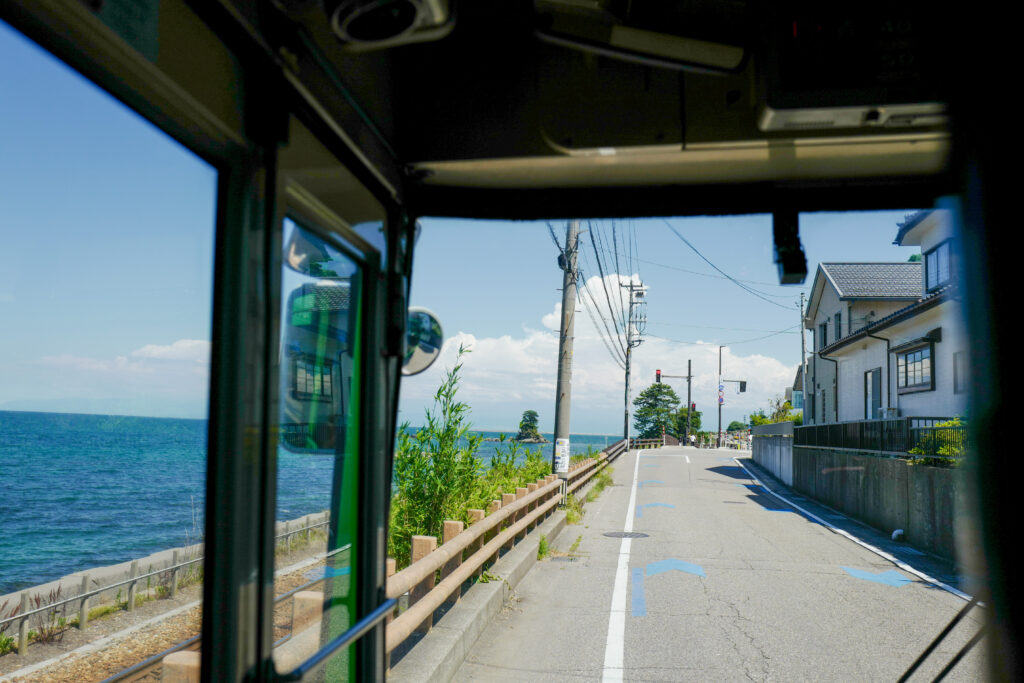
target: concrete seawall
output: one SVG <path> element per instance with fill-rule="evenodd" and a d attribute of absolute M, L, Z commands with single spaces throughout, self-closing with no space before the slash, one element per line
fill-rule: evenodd
<path fill-rule="evenodd" d="M 137 561 L 139 575 L 172 567 L 176 551 L 179 563 L 203 556 L 203 543 L 165 550 L 132 560 L 112 565 L 87 569 L 64 576 L 58 579 L 0 596 L 0 607 L 7 601 L 7 611 L 20 604 L 21 594 L 27 592 L 33 596 L 37 594 L 47 598 L 51 591 L 61 590 L 61 598 L 69 598 L 81 594 L 83 576 L 89 575 L 89 590 L 93 590 L 129 579 L 132 563 Z M 285 522 L 277 522 L 276 536 L 306 526 L 318 524 L 327 520 L 327 512 L 323 511 Z M 120 591 L 122 600 L 127 593 L 127 586 L 117 586 L 90 598 L 90 606 L 94 607 L 114 601 Z M 151 577 L 150 586 L 159 585 L 159 576 Z M 146 579 L 139 581 L 139 591 L 146 590 Z M 201 563 L 195 563 L 194 567 L 201 570 Z M 74 610 L 69 605 L 69 613 Z"/>

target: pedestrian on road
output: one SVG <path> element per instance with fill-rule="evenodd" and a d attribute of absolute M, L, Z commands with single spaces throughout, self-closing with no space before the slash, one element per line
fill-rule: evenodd
<path fill-rule="evenodd" d="M 696 438 L 694 434 L 690 434 L 689 437 L 689 443 L 691 447 L 695 446 L 695 444 Z"/>

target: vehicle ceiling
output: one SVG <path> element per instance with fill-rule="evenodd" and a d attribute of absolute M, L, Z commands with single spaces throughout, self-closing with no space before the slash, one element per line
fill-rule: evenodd
<path fill-rule="evenodd" d="M 775 59 L 768 47 L 765 12 L 741 0 L 684 0 L 658 3 L 624 2 L 617 15 L 654 34 L 656 20 L 675 36 L 735 46 L 745 55 L 733 73 L 721 74 L 635 63 L 545 42 L 537 34 L 561 13 L 596 7 L 608 14 L 616 3 L 599 0 L 549 0 L 545 3 L 490 0 L 456 4 L 453 30 L 441 39 L 366 52 L 351 52 L 334 36 L 321 3 L 299 2 L 288 14 L 296 30 L 289 39 L 300 62 L 316 51 L 357 110 L 375 147 L 401 170 L 406 193 L 426 212 L 527 217 L 562 213 L 621 214 L 643 210 L 672 213 L 733 212 L 789 205 L 807 209 L 900 206 L 910 206 L 941 193 L 949 154 L 949 133 L 942 124 L 912 127 L 858 127 L 764 131 L 758 125 L 767 89 L 764 67 Z M 825 88 L 809 94 L 811 106 L 827 106 L 836 93 Z M 792 2 L 780 12 L 808 13 Z"/>

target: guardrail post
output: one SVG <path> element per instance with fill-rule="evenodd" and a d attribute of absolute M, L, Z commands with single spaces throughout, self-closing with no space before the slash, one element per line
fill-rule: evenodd
<path fill-rule="evenodd" d="M 27 653 L 28 637 L 28 619 L 26 615 L 30 608 L 29 595 L 27 591 L 21 593 L 21 599 L 20 610 L 23 616 L 19 624 L 18 654 L 23 655 Z"/>
<path fill-rule="evenodd" d="M 537 483 L 531 483 L 527 485 L 527 490 L 528 494 L 532 494 L 539 488 Z M 538 525 L 539 521 L 535 521 L 528 526 L 528 531 L 532 531 Z M 536 508 L 538 503 L 534 502 L 528 506 L 528 512 L 532 512 Z"/>
<path fill-rule="evenodd" d="M 445 520 L 443 527 L 443 543 L 448 543 L 464 530 L 464 523 L 460 521 Z M 440 573 L 442 581 L 460 566 L 462 562 L 462 553 L 454 557 L 442 567 Z M 458 602 L 461 596 L 461 590 L 456 590 L 446 602 L 446 604 L 453 605 Z"/>
<path fill-rule="evenodd" d="M 522 499 L 527 495 L 528 491 L 527 487 L 517 487 L 515 496 L 516 500 Z M 527 513 L 527 509 L 523 508 L 518 511 L 515 516 L 515 521 L 518 521 L 524 518 Z M 516 536 L 517 542 L 525 539 L 527 531 L 525 529 Z"/>
<path fill-rule="evenodd" d="M 485 515 L 485 511 L 481 509 L 468 509 L 467 512 L 469 519 L 470 526 L 484 519 Z M 484 542 L 482 536 L 468 546 L 466 555 L 470 557 L 480 550 Z M 483 570 L 482 564 L 473 574 L 474 577 L 479 576 Z"/>
<path fill-rule="evenodd" d="M 502 507 L 502 500 L 492 500 L 488 508 L 487 513 L 492 514 L 496 512 Z M 499 533 L 499 530 L 496 528 L 484 534 L 483 544 L 485 545 Z M 488 561 L 492 563 L 496 561 L 499 553 L 495 553 Z M 481 567 L 481 574 L 483 570 Z"/>
<path fill-rule="evenodd" d="M 162 659 L 161 683 L 200 683 L 200 666 L 201 656 L 199 651 L 180 651 L 169 654 Z"/>
<path fill-rule="evenodd" d="M 386 581 L 396 573 L 396 559 L 388 557 L 386 560 Z M 386 652 L 385 657 L 385 668 L 386 672 L 390 670 L 391 656 L 391 652 Z M 385 631 L 388 625 L 394 620 L 394 610 L 385 617 Z"/>
<path fill-rule="evenodd" d="M 305 541 L 308 543 L 311 537 L 310 522 L 310 515 L 308 515 L 304 518 L 303 525 L 305 528 Z"/>
<path fill-rule="evenodd" d="M 411 536 L 411 563 L 415 563 L 437 549 L 437 538 L 433 536 Z M 410 607 L 416 603 L 435 586 L 435 577 L 433 573 L 418 585 L 414 586 L 410 592 Z M 427 633 L 432 626 L 433 614 L 429 614 L 415 630 L 415 632 Z"/>
<path fill-rule="evenodd" d="M 172 557 L 172 570 L 171 575 L 170 596 L 172 599 L 177 598 L 179 578 L 179 566 L 180 559 L 178 550 L 174 550 Z"/>
<path fill-rule="evenodd" d="M 83 596 L 80 604 L 79 619 L 79 630 L 84 631 L 88 622 L 88 597 L 84 597 L 88 590 L 89 580 L 87 574 L 83 575 L 80 594 Z"/>
<path fill-rule="evenodd" d="M 285 545 L 285 549 L 286 553 L 290 553 L 291 547 L 290 522 L 286 521 L 285 524 L 284 535 Z"/>
<path fill-rule="evenodd" d="M 132 580 L 129 584 L 128 590 L 127 611 L 133 611 L 135 607 L 136 585 L 136 581 Z M 138 560 L 133 560 L 130 567 L 129 578 L 134 580 L 138 573 Z"/>
<path fill-rule="evenodd" d="M 504 507 L 514 502 L 516 498 L 516 495 L 512 493 L 503 493 L 502 496 L 501 506 Z M 507 527 L 515 523 L 516 516 L 513 515 L 506 519 L 505 526 Z M 502 548 L 507 551 L 513 547 L 515 540 L 513 537 Z"/>

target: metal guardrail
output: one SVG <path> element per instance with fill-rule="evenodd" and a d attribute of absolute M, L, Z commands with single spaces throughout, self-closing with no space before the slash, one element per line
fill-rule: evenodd
<path fill-rule="evenodd" d="M 78 629 L 85 630 L 88 624 L 89 599 L 98 595 L 127 585 L 126 610 L 133 611 L 135 606 L 136 590 L 139 582 L 170 572 L 169 596 L 175 598 L 182 570 L 203 561 L 204 555 L 178 562 L 179 551 L 175 549 L 171 565 L 152 571 L 138 574 L 138 560 L 133 561 L 130 567 L 128 578 L 92 589 L 87 589 L 89 577 L 87 573 L 82 575 L 82 588 L 76 595 L 61 599 L 33 609 L 28 608 L 33 600 L 30 589 L 21 592 L 21 602 L 12 616 L 0 619 L 0 627 L 17 622 L 19 635 L 18 642 L 18 654 L 25 654 L 28 644 L 28 619 L 36 615 L 47 614 L 56 617 L 58 611 L 64 618 L 69 604 L 78 603 L 79 614 Z M 284 540 L 286 547 L 290 547 L 291 537 L 304 532 L 308 536 L 313 529 L 329 524 L 329 519 L 294 530 L 286 529 L 285 533 L 276 535 L 275 541 Z"/>
<path fill-rule="evenodd" d="M 935 450 L 927 455 L 942 455 L 938 452 L 945 444 L 948 448 L 959 447 L 959 454 L 964 453 L 967 445 L 965 426 L 937 427 L 938 424 L 952 421 L 947 417 L 907 417 L 894 419 L 853 421 L 794 427 L 794 445 L 841 448 L 909 455 L 914 449 Z"/>

